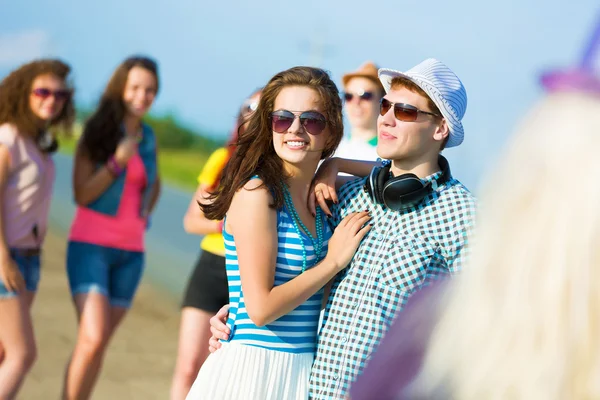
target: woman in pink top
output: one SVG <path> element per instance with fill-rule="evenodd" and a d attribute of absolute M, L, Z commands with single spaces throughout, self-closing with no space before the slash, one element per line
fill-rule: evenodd
<path fill-rule="evenodd" d="M 142 118 L 150 108 L 155 98 L 159 86 L 156 62 L 144 57 L 130 57 L 118 67 L 109 81 L 95 112 L 87 122 L 76 152 L 73 176 L 74 197 L 78 207 L 70 232 L 67 254 L 67 273 L 79 323 L 77 342 L 67 367 L 63 397 L 69 399 L 86 399 L 90 397 L 109 341 L 130 306 L 143 273 L 144 263 L 144 234 L 150 214 L 158 198 L 160 185 L 157 173 L 156 142 L 152 129 L 142 122 Z"/>
<path fill-rule="evenodd" d="M 55 173 L 53 161 L 50 154 L 57 149 L 57 141 L 47 129 L 60 125 L 66 131 L 70 130 L 74 117 L 74 110 L 71 98 L 72 91 L 66 83 L 71 67 L 58 60 L 39 60 L 24 65 L 9 74 L 0 84 L 0 296 L 0 399 L 15 398 L 25 376 L 36 358 L 36 348 L 30 312 L 40 276 L 40 254 L 46 231 Z"/>

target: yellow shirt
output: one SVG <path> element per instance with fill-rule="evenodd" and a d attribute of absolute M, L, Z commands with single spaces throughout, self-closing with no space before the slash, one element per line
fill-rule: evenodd
<path fill-rule="evenodd" d="M 225 148 L 220 148 L 213 152 L 207 161 L 202 171 L 198 177 L 198 183 L 205 186 L 212 186 L 218 178 L 221 172 L 228 160 L 229 151 Z M 221 233 L 206 234 L 201 243 L 201 248 L 204 250 L 214 254 L 224 256 L 225 254 L 224 241 Z"/>

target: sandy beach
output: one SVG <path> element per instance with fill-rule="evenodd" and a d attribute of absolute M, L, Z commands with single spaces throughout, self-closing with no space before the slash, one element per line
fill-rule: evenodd
<path fill-rule="evenodd" d="M 179 317 L 178 300 L 161 291 L 144 279 L 131 309 L 110 345 L 93 399 L 105 400 L 140 399 L 167 399 L 176 353 Z M 34 324 L 38 348 L 38 358 L 21 391 L 19 399 L 32 400 L 59 399 L 65 364 L 73 347 L 76 334 L 76 322 L 65 273 L 65 258 L 66 238 L 61 232 L 51 231 L 48 235 L 44 249 L 41 283 L 33 309 Z"/>

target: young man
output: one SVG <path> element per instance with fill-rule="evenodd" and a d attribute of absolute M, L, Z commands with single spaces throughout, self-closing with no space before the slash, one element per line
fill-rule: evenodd
<path fill-rule="evenodd" d="M 442 149 L 460 145 L 465 135 L 461 121 L 466 110 L 466 92 L 460 80 L 448 67 L 434 59 L 428 59 L 404 73 L 386 68 L 378 71 L 386 93 L 380 104 L 377 151 L 380 157 L 389 161 L 384 166 L 371 169 L 372 164 L 342 159 L 331 159 L 322 166 L 314 191 L 322 207 L 327 208 L 325 200 L 337 200 L 331 210 L 331 221 L 335 226 L 350 212 L 370 210 L 373 227 L 361 244 L 348 268 L 338 275 L 334 281 L 328 298 L 311 375 L 311 399 L 342 399 L 353 382 L 361 372 L 397 314 L 414 292 L 435 280 L 458 272 L 462 267 L 468 235 L 473 224 L 476 206 L 474 197 L 461 183 L 452 177 L 448 163 L 440 154 Z M 336 197 L 333 185 L 338 172 L 367 177 L 349 182 L 341 187 Z M 211 320 L 215 334 L 221 338 L 226 330 L 220 320 L 227 313 L 221 312 Z M 219 347 L 212 338 L 211 345 Z"/>
<path fill-rule="evenodd" d="M 345 137 L 336 150 L 335 157 L 360 160 L 376 161 L 378 157 L 376 150 L 377 142 L 377 120 L 379 112 L 379 100 L 384 96 L 384 89 L 378 77 L 378 67 L 371 61 L 365 63 L 355 71 L 347 73 L 342 77 L 344 102 L 344 110 L 349 122 L 349 137 Z"/>

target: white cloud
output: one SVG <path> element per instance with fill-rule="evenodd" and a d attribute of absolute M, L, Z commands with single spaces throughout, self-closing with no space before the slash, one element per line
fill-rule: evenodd
<path fill-rule="evenodd" d="M 51 53 L 50 37 L 47 33 L 41 30 L 32 30 L 0 35 L 0 67 L 11 67 L 31 60 L 39 57 L 46 56 Z"/>

